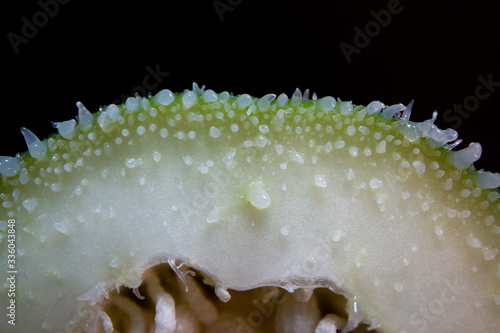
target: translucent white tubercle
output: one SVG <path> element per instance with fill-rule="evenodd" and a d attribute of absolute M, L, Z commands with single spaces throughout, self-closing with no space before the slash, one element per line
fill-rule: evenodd
<path fill-rule="evenodd" d="M 418 123 L 418 126 L 422 134 L 422 136 L 434 140 L 432 147 L 436 148 L 441 147 L 447 143 L 457 140 L 459 134 L 454 130 L 450 128 L 443 130 L 439 129 L 436 125 L 433 124 L 433 119 Z M 451 149 L 450 146 L 447 146 L 448 149 Z"/>
<path fill-rule="evenodd" d="M 338 103 L 339 105 L 340 110 L 343 115 L 348 115 L 353 113 L 354 111 L 353 105 L 351 101 L 346 101 L 348 102 L 342 102 Z"/>
<path fill-rule="evenodd" d="M 105 111 L 108 117 L 113 120 L 117 120 L 118 119 L 120 115 L 120 111 L 117 105 L 113 104 L 111 104 L 106 107 Z"/>
<path fill-rule="evenodd" d="M 283 93 L 278 96 L 276 103 L 278 107 L 282 107 L 286 105 L 288 102 L 288 96 L 285 94 Z"/>
<path fill-rule="evenodd" d="M 299 88 L 296 88 L 296 89 L 293 94 L 291 100 L 291 105 L 293 106 L 297 106 L 301 103 L 302 99 L 302 94 Z"/>
<path fill-rule="evenodd" d="M 249 94 L 242 94 L 237 98 L 236 102 L 239 108 L 245 108 L 251 104 L 252 98 Z"/>
<path fill-rule="evenodd" d="M 21 132 L 23 135 L 29 150 L 30 154 L 33 158 L 40 159 L 42 159 L 46 157 L 47 149 L 47 143 L 43 141 L 40 141 L 36 135 L 26 128 L 22 127 L 24 128 L 21 128 Z"/>
<path fill-rule="evenodd" d="M 155 99 L 156 103 L 161 105 L 166 106 L 172 103 L 174 99 L 174 95 L 171 91 L 167 89 L 164 89 L 160 91 L 155 95 Z"/>
<path fill-rule="evenodd" d="M 462 170 L 470 167 L 473 163 L 479 159 L 482 153 L 482 149 L 481 144 L 472 142 L 467 148 L 457 151 L 450 151 L 449 159 L 451 164 L 458 169 Z"/>
<path fill-rule="evenodd" d="M 197 96 L 199 95 L 203 92 L 204 88 L 204 86 L 200 89 L 197 83 L 193 82 L 192 84 L 192 88 L 193 94 L 194 92 Z"/>
<path fill-rule="evenodd" d="M 399 103 L 391 106 L 385 109 L 382 113 L 382 117 L 386 119 L 390 119 L 397 113 L 402 111 L 406 108 L 403 104 Z"/>
<path fill-rule="evenodd" d="M 134 97 L 130 97 L 126 99 L 125 106 L 129 111 L 134 112 L 138 110 L 139 106 L 139 98 Z"/>
<path fill-rule="evenodd" d="M 406 107 L 401 117 L 402 120 L 409 121 L 410 119 L 411 114 L 413 105 L 414 104 L 414 100 L 412 99 Z"/>
<path fill-rule="evenodd" d="M 434 111 L 431 119 L 424 120 L 423 122 L 425 123 L 429 123 L 433 124 L 437 118 L 438 112 L 436 111 Z"/>
<path fill-rule="evenodd" d="M 209 89 L 203 93 L 202 97 L 205 102 L 214 102 L 218 100 L 218 96 L 213 90 Z"/>
<path fill-rule="evenodd" d="M 416 123 L 409 121 L 401 119 L 399 128 L 402 134 L 412 142 L 418 140 L 422 135 L 418 123 Z"/>
<path fill-rule="evenodd" d="M 281 109 L 277 111 L 275 116 L 273 117 L 272 122 L 271 122 L 275 129 L 276 130 L 280 132 L 284 124 L 285 118 L 285 110 Z"/>
<path fill-rule="evenodd" d="M 196 104 L 197 99 L 197 95 L 193 92 L 191 91 L 187 91 L 182 97 L 182 101 L 183 105 L 187 108 L 189 108 L 195 104 Z"/>
<path fill-rule="evenodd" d="M 318 102 L 318 104 L 319 108 L 323 111 L 328 112 L 334 109 L 336 105 L 336 101 L 333 97 L 329 96 L 328 96 L 321 98 Z"/>
<path fill-rule="evenodd" d="M 83 131 L 88 131 L 92 127 L 93 121 L 93 116 L 85 107 L 81 102 L 77 102 L 76 105 L 78 109 L 78 119 L 79 123 L 78 124 L 79 128 Z"/>
<path fill-rule="evenodd" d="M 303 99 L 309 99 L 310 90 L 308 89 L 307 88 L 304 92 L 303 97 Z"/>
<path fill-rule="evenodd" d="M 97 121 L 97 122 L 103 131 L 107 132 L 111 123 L 110 124 L 110 119 L 108 116 L 106 111 L 104 111 L 98 116 Z"/>
<path fill-rule="evenodd" d="M 276 95 L 274 94 L 266 94 L 266 95 L 260 98 L 257 103 L 257 107 L 262 111 L 266 111 L 269 109 L 270 105 L 270 104 L 276 97 Z"/>
<path fill-rule="evenodd" d="M 385 106 L 384 104 L 379 101 L 373 101 L 369 103 L 366 108 L 366 114 L 369 115 L 377 113 L 381 111 Z"/>
<path fill-rule="evenodd" d="M 58 131 L 59 134 L 63 137 L 67 139 L 72 139 L 75 133 L 76 120 L 72 119 L 67 121 L 56 123 L 54 123 L 54 127 L 56 127 Z"/>
<path fill-rule="evenodd" d="M 20 169 L 20 163 L 18 158 L 16 157 L 0 156 L 0 172 L 3 176 L 7 177 L 11 177 L 16 175 L 19 171 Z"/>
<path fill-rule="evenodd" d="M 478 172 L 475 176 L 475 182 L 480 188 L 485 189 L 491 189 L 495 188 L 500 187 L 500 173 L 493 173 L 485 171 L 478 171 Z"/>

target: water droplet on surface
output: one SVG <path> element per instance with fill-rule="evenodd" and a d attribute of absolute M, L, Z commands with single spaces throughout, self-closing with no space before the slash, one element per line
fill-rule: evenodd
<path fill-rule="evenodd" d="M 210 135 L 212 138 L 216 138 L 220 136 L 221 130 L 219 128 L 212 126 L 210 129 Z"/>
<path fill-rule="evenodd" d="M 327 182 L 324 175 L 315 175 L 314 177 L 314 181 L 315 185 L 322 188 L 326 188 L 327 186 Z"/>
<path fill-rule="evenodd" d="M 499 250 L 495 248 L 496 249 L 489 249 L 485 247 L 484 249 L 483 247 L 483 255 L 485 259 L 489 261 L 494 259 L 499 252 Z"/>
<path fill-rule="evenodd" d="M 55 229 L 59 232 L 67 235 L 68 234 L 67 223 L 64 221 L 60 221 L 62 222 L 57 222 L 53 225 Z"/>
<path fill-rule="evenodd" d="M 471 247 L 476 248 L 480 248 L 482 246 L 482 242 L 478 239 L 474 237 L 471 233 L 467 239 L 467 244 Z"/>
<path fill-rule="evenodd" d="M 351 168 L 350 167 L 347 171 L 347 180 L 350 181 L 354 179 L 355 177 L 355 173 L 353 169 Z"/>
<path fill-rule="evenodd" d="M 116 257 L 113 258 L 109 260 L 109 263 L 108 261 L 110 267 L 115 268 L 119 267 L 120 266 L 120 262 L 118 258 Z"/>
<path fill-rule="evenodd" d="M 294 150 L 290 152 L 290 156 L 289 154 L 291 160 L 299 163 L 302 164 L 304 163 L 304 155 L 297 152 L 297 151 Z"/>
<path fill-rule="evenodd" d="M 250 95 L 246 94 L 243 94 L 238 97 L 236 102 L 238 106 L 238 107 L 243 108 L 247 108 L 245 107 L 249 106 L 252 101 L 252 97 Z"/>
<path fill-rule="evenodd" d="M 369 186 L 373 189 L 377 189 L 381 187 L 382 187 L 383 183 L 382 181 L 376 178 L 372 178 L 369 183 Z"/>
<path fill-rule="evenodd" d="M 359 151 L 357 147 L 353 146 L 349 148 L 349 154 L 353 157 L 357 157 L 359 153 Z"/>
<path fill-rule="evenodd" d="M 285 226 L 280 229 L 280 233 L 285 236 L 289 234 L 289 227 L 287 226 Z"/>
<path fill-rule="evenodd" d="M 385 140 L 384 140 L 380 142 L 379 143 L 376 147 L 376 152 L 380 154 L 385 153 L 386 151 L 387 145 Z"/>
<path fill-rule="evenodd" d="M 271 203 L 271 198 L 264 188 L 262 182 L 255 182 L 250 185 L 247 194 L 247 199 L 255 208 L 260 209 L 265 209 L 269 207 Z"/>
<path fill-rule="evenodd" d="M 412 164 L 416 171 L 418 175 L 423 175 L 426 169 L 426 165 L 421 161 L 417 160 L 418 161 L 414 161 Z"/>
<path fill-rule="evenodd" d="M 208 214 L 206 219 L 207 223 L 214 223 L 218 221 L 219 217 L 219 213 L 217 209 L 215 209 Z"/>
<path fill-rule="evenodd" d="M 155 162 L 159 162 L 161 159 L 161 153 L 157 151 L 156 150 L 153 154 L 153 159 Z"/>
<path fill-rule="evenodd" d="M 205 165 L 202 165 L 197 168 L 202 174 L 207 174 L 209 171 L 209 167 Z"/>
<path fill-rule="evenodd" d="M 31 212 L 36 208 L 37 202 L 35 198 L 31 198 L 33 199 L 28 199 L 24 200 L 22 204 L 24 208 L 28 210 L 28 212 Z"/>
<path fill-rule="evenodd" d="M 447 190 L 451 190 L 453 186 L 453 180 L 450 178 L 448 178 L 445 182 L 443 186 L 444 189 Z"/>
<path fill-rule="evenodd" d="M 438 226 L 436 226 L 434 232 L 440 239 L 444 238 L 444 229 L 442 227 Z"/>
<path fill-rule="evenodd" d="M 125 164 L 127 168 L 134 168 L 139 165 L 142 164 L 142 160 L 139 158 L 140 159 L 132 158 L 127 158 Z"/>
<path fill-rule="evenodd" d="M 345 232 L 341 231 L 337 231 L 333 236 L 332 239 L 334 242 L 338 242 L 340 241 L 342 237 L 346 235 Z"/>
<path fill-rule="evenodd" d="M 189 91 L 185 93 L 184 94 L 182 97 L 182 101 L 183 105 L 187 108 L 189 108 L 195 104 L 197 100 L 197 95 L 193 91 Z"/>

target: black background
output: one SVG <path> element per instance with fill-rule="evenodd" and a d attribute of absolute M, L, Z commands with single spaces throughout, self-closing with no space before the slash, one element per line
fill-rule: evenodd
<path fill-rule="evenodd" d="M 371 37 L 369 43 L 347 61 L 338 44 L 344 42 L 354 46 L 355 26 L 362 30 L 375 19 L 371 11 L 385 10 L 392 1 L 278 1 L 218 0 L 218 11 L 212 1 L 144 1 L 129 3 L 117 3 L 73 0 L 59 6 L 45 22 L 41 2 L 31 1 L 4 4 L 3 75 L 4 85 L 0 126 L 0 155 L 13 155 L 26 149 L 19 127 L 28 127 L 42 139 L 54 131 L 51 122 L 69 120 L 77 115 L 76 101 L 81 101 L 90 111 L 122 99 L 122 94 L 129 95 L 143 85 L 147 67 L 170 73 L 154 88 L 153 93 L 165 88 L 178 92 L 191 87 L 193 81 L 219 92 L 227 90 L 235 94 L 248 93 L 254 96 L 284 92 L 291 96 L 296 87 L 313 90 L 320 96 L 330 95 L 365 105 L 375 99 L 389 105 L 400 102 L 406 105 L 411 99 L 415 99 L 412 120 L 429 119 L 435 109 L 440 112 L 436 123 L 443 129 L 457 124 L 444 121 L 443 112 L 474 94 L 480 74 L 487 79 L 490 74 L 495 82 L 500 82 L 499 57 L 500 7 L 495 0 L 429 2 L 401 0 L 398 14 L 391 15 L 390 22 Z M 464 141 L 457 149 L 466 147 L 471 141 L 483 144 L 483 157 L 475 164 L 478 169 L 500 171 L 498 141 L 500 113 L 500 86 L 466 118 L 462 118 L 457 130 Z M 9 36 L 22 36 L 24 23 L 37 21 L 39 30 L 15 51 Z"/>

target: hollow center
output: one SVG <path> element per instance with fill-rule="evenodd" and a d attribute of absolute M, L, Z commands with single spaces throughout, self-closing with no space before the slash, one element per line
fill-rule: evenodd
<path fill-rule="evenodd" d="M 348 316 L 346 309 L 347 301 L 343 296 L 336 294 L 325 288 L 317 288 L 313 290 L 299 289 L 292 294 L 278 287 L 263 287 L 245 291 L 229 290 L 230 298 L 226 303 L 220 300 L 229 298 L 226 290 L 215 290 L 214 283 L 202 272 L 181 267 L 174 272 L 177 267 L 167 264 L 160 264 L 149 269 L 144 273 L 142 286 L 135 290 L 123 287 L 112 292 L 102 309 L 99 326 L 100 332 L 205 332 L 216 333 L 227 332 L 244 333 L 255 332 L 296 332 L 307 333 L 340 332 L 346 327 Z M 361 323 L 356 329 L 350 331 L 356 333 L 370 331 L 370 326 Z"/>

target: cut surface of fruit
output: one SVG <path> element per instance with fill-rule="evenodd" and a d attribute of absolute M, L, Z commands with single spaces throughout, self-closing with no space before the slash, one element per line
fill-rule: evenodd
<path fill-rule="evenodd" d="M 17 318 L 15 327 L 3 319 L 0 328 L 24 331 L 102 331 L 155 329 L 170 332 L 181 331 L 177 323 L 187 326 L 184 331 L 216 331 L 231 326 L 233 330 L 261 330 L 268 326 L 239 327 L 238 317 L 248 322 L 252 301 L 275 297 L 272 328 L 284 332 L 302 322 L 305 331 L 326 332 L 340 326 L 347 333 L 362 323 L 381 332 L 491 332 L 500 330 L 500 180 L 500 174 L 474 170 L 473 164 L 482 154 L 478 142 L 454 152 L 458 136 L 454 130 L 436 128 L 434 118 L 418 123 L 410 121 L 412 104 L 387 106 L 377 100 L 364 107 L 330 97 L 317 98 L 297 89 L 292 96 L 270 94 L 260 98 L 206 90 L 194 84 L 192 89 L 175 94 L 166 89 L 149 98 L 131 97 L 122 105 L 110 105 L 93 114 L 78 102 L 78 119 L 55 124 L 59 133 L 43 141 L 23 128 L 29 151 L 17 157 L 0 157 L 0 199 L 0 250 L 4 272 L 14 271 L 15 298 L 8 296 L 12 283 L 4 284 L 0 296 L 1 304 L 15 303 Z M 148 268 L 168 263 L 178 279 L 163 279 L 159 273 Z M 249 305 L 231 308 L 231 304 L 241 304 L 241 292 L 248 292 Z M 147 306 L 124 296 L 129 287 Z M 14 254 L 15 268 L 8 268 L 8 254 Z M 348 303 L 343 304 L 333 292 L 344 296 Z"/>

